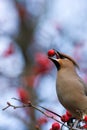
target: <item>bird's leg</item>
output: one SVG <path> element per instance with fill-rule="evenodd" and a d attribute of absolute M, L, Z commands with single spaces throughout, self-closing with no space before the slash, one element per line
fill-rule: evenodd
<path fill-rule="evenodd" d="M 76 120 L 74 124 L 71 129 L 74 130 L 81 130 L 78 128 L 77 127 L 80 120 Z"/>
<path fill-rule="evenodd" d="M 71 117 L 67 123 L 68 126 L 71 127 L 73 126 L 76 119 L 72 117 L 72 119 Z"/>

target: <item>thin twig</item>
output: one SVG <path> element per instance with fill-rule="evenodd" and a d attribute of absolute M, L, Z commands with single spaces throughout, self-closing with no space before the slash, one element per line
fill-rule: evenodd
<path fill-rule="evenodd" d="M 70 129 L 68 130 L 82 130 L 78 128 L 76 128 L 74 127 L 76 126 L 72 127 L 65 125 L 66 124 L 56 119 L 53 115 L 47 114 L 47 113 L 43 111 L 39 108 L 32 104 L 31 101 L 29 101 L 26 103 L 22 103 L 20 99 L 15 98 L 11 98 L 18 101 L 19 101 L 24 105 L 20 106 L 17 106 L 13 105 L 9 102 L 7 102 L 7 106 L 1 110 L 5 110 L 9 108 L 10 107 L 14 108 L 15 109 L 20 108 L 31 107 L 37 110 L 43 114 L 47 117 L 52 119 L 60 123 L 61 125 L 62 123 L 62 128 L 64 126 L 68 128 Z M 61 117 L 61 116 L 54 112 L 42 106 L 38 106 L 42 108 L 44 108 L 42 109 L 49 111 L 47 112 L 54 113 L 52 114 L 59 116 L 57 117 Z"/>
<path fill-rule="evenodd" d="M 38 106 L 42 108 L 55 115 L 61 118 L 62 117 L 58 114 L 42 106 L 38 105 Z"/>
<path fill-rule="evenodd" d="M 63 124 L 63 123 L 55 118 L 55 117 L 48 114 L 43 111 L 34 105 L 29 101 L 27 104 L 23 104 L 22 106 L 17 106 L 10 104 L 12 103 L 7 102 L 7 106 L 1 110 L 5 110 L 10 107 L 14 108 L 14 109 L 27 107 L 31 107 L 37 110 L 49 118 L 50 118 L 60 123 L 61 124 Z M 68 126 L 64 124 L 64 127 L 65 126 L 69 128 Z M 19 99 L 14 99 L 17 100 Z"/>
<path fill-rule="evenodd" d="M 10 107 L 14 108 L 14 109 L 27 107 L 31 107 L 31 105 L 29 104 L 24 104 L 21 106 L 17 106 L 13 105 L 9 102 L 7 102 L 7 106 L 1 110 L 5 110 Z"/>

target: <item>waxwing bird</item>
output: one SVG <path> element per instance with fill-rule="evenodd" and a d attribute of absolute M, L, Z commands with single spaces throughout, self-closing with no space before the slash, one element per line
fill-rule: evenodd
<path fill-rule="evenodd" d="M 49 59 L 54 63 L 56 67 L 58 72 L 57 72 L 56 89 L 58 97 L 60 102 L 66 109 L 70 111 L 73 117 L 79 119 L 83 119 L 83 118 L 87 113 L 87 86 L 84 82 L 79 76 L 77 73 L 76 68 L 79 68 L 78 64 L 69 56 L 65 54 L 59 52 L 55 50 L 56 58 L 54 57 L 48 56 Z"/>

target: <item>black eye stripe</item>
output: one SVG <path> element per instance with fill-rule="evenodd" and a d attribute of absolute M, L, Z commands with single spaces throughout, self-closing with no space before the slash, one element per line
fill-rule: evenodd
<path fill-rule="evenodd" d="M 58 52 L 57 52 L 60 58 L 62 59 L 67 58 L 65 57 L 61 54 Z"/>
<path fill-rule="evenodd" d="M 58 53 L 60 52 L 56 51 L 60 58 L 61 59 L 65 59 L 65 58 L 73 62 L 74 65 L 78 68 L 79 68 L 78 64 L 74 61 L 74 59 L 67 55 L 63 53 Z"/>
<path fill-rule="evenodd" d="M 64 59 L 67 58 L 61 55 L 60 58 L 62 59 Z"/>

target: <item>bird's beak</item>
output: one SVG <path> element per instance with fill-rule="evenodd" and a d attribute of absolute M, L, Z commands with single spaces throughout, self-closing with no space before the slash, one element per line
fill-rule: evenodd
<path fill-rule="evenodd" d="M 58 61 L 59 61 L 59 60 L 53 57 L 48 57 L 55 65 L 59 71 L 60 67 L 60 65 Z"/>
<path fill-rule="evenodd" d="M 56 52 L 56 57 L 58 57 L 62 59 L 64 59 L 64 55 L 56 50 L 54 48 L 55 54 Z"/>

